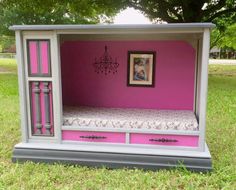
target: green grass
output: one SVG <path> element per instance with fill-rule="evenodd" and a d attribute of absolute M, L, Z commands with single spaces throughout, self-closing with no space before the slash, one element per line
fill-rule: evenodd
<path fill-rule="evenodd" d="M 15 164 L 11 162 L 11 157 L 13 146 L 20 141 L 18 88 L 17 85 L 16 65 L 12 62 L 4 63 L 0 60 L 0 66 L 8 69 L 14 73 L 0 74 L 0 169 L 0 189 L 74 189 L 162 189 L 230 189 L 228 190 L 236 189 L 236 66 L 218 66 L 210 65 L 209 78 L 209 90 L 207 122 L 207 141 L 212 155 L 213 165 L 213 172 L 207 173 L 196 173 L 181 169 L 150 171 L 123 169 L 110 170 L 105 168 L 98 169 L 78 166 L 70 166 L 58 164 L 51 165 L 45 164 L 37 164 L 30 162 L 22 164 Z"/>
<path fill-rule="evenodd" d="M 16 60 L 14 59 L 0 59 L 0 72 L 16 72 L 16 67 L 17 69 L 16 64 Z"/>

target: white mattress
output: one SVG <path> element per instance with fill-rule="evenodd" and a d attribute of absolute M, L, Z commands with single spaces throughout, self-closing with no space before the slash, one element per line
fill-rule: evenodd
<path fill-rule="evenodd" d="M 163 110 L 143 109 L 111 108 L 89 107 L 64 107 L 63 118 L 63 125 L 66 126 L 96 127 L 103 128 L 111 128 L 134 129 L 140 129 L 175 130 L 187 130 L 194 131 L 198 130 L 198 123 L 196 119 L 195 115 L 192 111 L 180 110 Z"/>

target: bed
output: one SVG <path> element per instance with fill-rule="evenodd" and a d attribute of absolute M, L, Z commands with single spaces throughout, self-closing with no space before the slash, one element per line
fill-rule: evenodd
<path fill-rule="evenodd" d="M 133 129 L 138 129 L 173 130 L 179 130 L 198 131 L 198 123 L 194 112 L 187 110 L 166 110 L 144 109 L 122 108 L 115 108 L 93 107 L 84 107 L 86 106 L 76 107 L 64 106 L 63 115 L 63 126 L 79 126 L 83 127 L 110 128 Z"/>

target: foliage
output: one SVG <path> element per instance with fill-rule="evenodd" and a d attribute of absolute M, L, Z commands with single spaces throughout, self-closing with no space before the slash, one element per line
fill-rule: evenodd
<path fill-rule="evenodd" d="M 151 171 L 120 169 L 111 170 L 104 168 L 92 168 L 77 166 L 72 166 L 57 164 L 50 165 L 46 164 L 36 164 L 31 162 L 27 162 L 23 164 L 15 164 L 11 162 L 12 149 L 15 144 L 20 141 L 18 88 L 17 87 L 17 77 L 16 73 L 4 74 L 0 72 L 0 124 L 1 128 L 0 133 L 0 189 L 59 189 L 155 189 L 230 189 L 235 189 L 236 185 L 236 148 L 235 150 L 236 140 L 235 136 L 236 132 L 235 124 L 236 122 L 236 87 L 236 66 L 218 66 L 210 65 L 209 86 L 207 125 L 207 140 L 212 156 L 214 170 L 210 173 L 195 173 L 181 169 Z M 7 64 L 0 61 L 0 68 L 4 65 L 5 69 Z M 16 68 L 16 63 L 7 63 Z"/>
<path fill-rule="evenodd" d="M 223 48 L 231 48 L 236 50 L 236 24 L 229 26 L 224 33 L 224 34 L 218 41 L 217 46 Z"/>
<path fill-rule="evenodd" d="M 235 15 L 236 8 L 236 4 L 235 0 L 197 0 L 199 1 L 193 0 L 124 0 L 122 5 L 132 7 L 141 11 L 153 21 L 165 21 L 169 23 L 197 22 L 210 22 L 218 18 L 227 17 L 231 16 L 233 14 Z"/>
<path fill-rule="evenodd" d="M 0 36 L 0 52 L 5 52 L 12 49 L 15 43 L 15 38 L 11 36 Z"/>
<path fill-rule="evenodd" d="M 104 22 L 108 23 L 112 22 L 113 16 L 121 10 L 128 7 L 132 7 L 140 11 L 154 22 L 182 23 L 187 22 L 211 22 L 215 23 L 217 27 L 213 32 L 211 46 L 212 47 L 219 43 L 222 44 L 222 42 L 219 42 L 225 34 L 226 29 L 232 24 L 234 24 L 236 20 L 236 0 L 156 0 L 124 0 L 120 1 L 114 0 L 71 0 L 67 1 L 55 0 L 0 0 L 0 19 L 2 23 L 0 26 L 0 35 L 14 35 L 14 31 L 9 31 L 8 27 L 15 24 L 86 24 Z"/>
<path fill-rule="evenodd" d="M 229 40 L 226 39 L 229 39 L 233 37 L 235 37 L 236 31 L 234 26 L 232 26 L 236 24 L 236 10 L 235 13 L 232 14 L 228 16 L 223 16 L 215 19 L 214 21 L 216 25 L 216 28 L 213 29 L 211 35 L 211 47 L 217 46 L 218 47 L 223 47 L 222 44 L 223 43 Z M 232 43 L 229 47 L 233 48 Z M 234 39 L 231 43 L 235 42 Z"/>
<path fill-rule="evenodd" d="M 68 0 L 70 1 L 53 0 L 0 0 L 0 19 L 2 23 L 0 26 L 0 34 L 9 35 L 13 35 L 13 32 L 8 30 L 8 27 L 15 24 L 70 24 L 84 24 L 97 23 L 101 21 L 111 22 L 110 17 L 117 13 L 118 9 L 111 7 L 104 6 L 101 2 L 97 2 L 93 0 Z"/>
<path fill-rule="evenodd" d="M 211 47 L 215 47 L 225 34 L 226 29 L 232 24 L 236 23 L 236 0 L 123 0 L 123 7 L 132 7 L 140 11 L 154 22 L 158 22 L 160 23 L 164 22 L 173 23 L 178 23 L 201 22 L 212 22 L 216 24 L 216 29 L 214 29 L 212 36 Z"/>

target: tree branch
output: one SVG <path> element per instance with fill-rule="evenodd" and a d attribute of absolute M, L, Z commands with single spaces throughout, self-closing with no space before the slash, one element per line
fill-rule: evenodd
<path fill-rule="evenodd" d="M 207 19 L 206 18 L 205 22 L 210 22 L 214 20 L 216 18 L 222 15 L 234 12 L 236 12 L 236 6 L 235 8 L 227 9 L 220 11 L 211 16 Z"/>
<path fill-rule="evenodd" d="M 174 13 L 172 14 L 178 18 L 178 22 L 183 22 L 184 21 L 182 16 L 177 12 L 178 11 L 173 8 L 175 7 L 171 7 L 169 10 L 172 12 L 170 13 Z"/>
<path fill-rule="evenodd" d="M 174 10 L 175 6 L 176 5 L 173 5 L 169 2 L 165 1 L 161 1 L 167 5 L 165 6 L 169 8 L 168 9 L 174 16 L 178 18 L 178 21 L 176 18 L 176 21 L 181 22 L 183 22 L 183 18 L 178 12 L 175 8 Z"/>
<path fill-rule="evenodd" d="M 220 33 L 219 36 L 218 34 L 214 41 L 211 41 L 210 48 L 211 49 L 216 46 L 218 42 L 222 37 L 224 33 Z"/>
<path fill-rule="evenodd" d="M 221 0 L 215 5 L 213 5 L 208 8 L 209 9 L 203 10 L 203 14 L 210 15 L 208 14 L 213 13 L 218 10 L 219 10 L 225 6 L 226 4 L 226 0 Z"/>
<path fill-rule="evenodd" d="M 175 19 L 168 14 L 168 7 L 163 6 L 163 0 L 162 3 L 157 2 L 157 7 L 159 6 L 160 8 L 159 9 L 163 11 L 153 12 L 151 12 L 150 9 L 150 7 L 143 6 L 135 2 L 131 1 L 129 1 L 128 4 L 128 6 L 133 7 L 135 9 L 139 10 L 145 14 L 150 18 L 158 18 L 158 17 L 167 22 L 170 22 L 175 23 L 179 21 L 176 19 Z"/>

